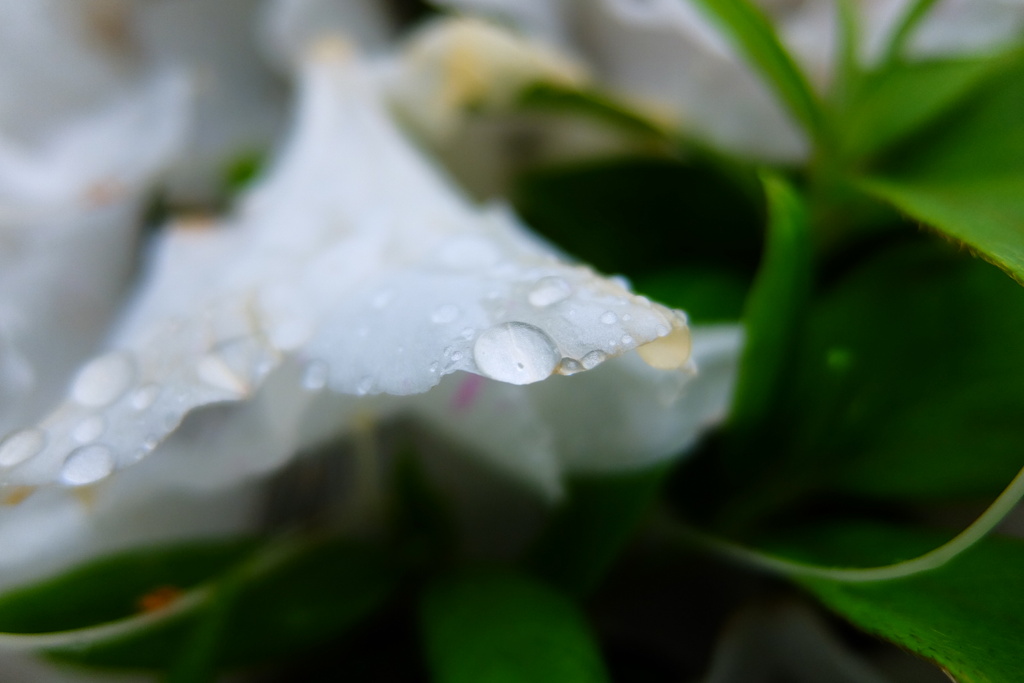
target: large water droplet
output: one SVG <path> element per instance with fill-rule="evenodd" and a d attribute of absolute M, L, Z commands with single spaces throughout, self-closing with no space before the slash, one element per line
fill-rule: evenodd
<path fill-rule="evenodd" d="M 568 282 L 561 278 L 550 276 L 540 279 L 530 291 L 527 297 L 530 304 L 537 307 L 546 307 L 564 300 L 571 295 L 572 289 Z"/>
<path fill-rule="evenodd" d="M 303 388 L 309 391 L 320 391 L 326 386 L 329 375 L 329 366 L 325 361 L 319 360 L 311 360 L 305 367 L 301 382 Z"/>
<path fill-rule="evenodd" d="M 581 363 L 584 368 L 588 370 L 592 369 L 601 363 L 608 359 L 608 355 L 602 351 L 598 350 L 595 350 L 588 353 L 581 359 Z"/>
<path fill-rule="evenodd" d="M 618 316 L 614 312 L 610 311 L 606 311 L 600 316 L 599 321 L 607 325 L 615 324 L 618 320 Z"/>
<path fill-rule="evenodd" d="M 102 416 L 98 415 L 94 415 L 84 419 L 76 425 L 71 434 L 73 439 L 81 444 L 91 443 L 96 440 L 102 435 L 106 428 L 106 422 Z"/>
<path fill-rule="evenodd" d="M 551 375 L 561 360 L 561 356 L 555 344 L 547 334 L 535 326 L 520 322 L 508 322 L 485 330 L 477 339 L 474 346 L 474 359 L 479 369 L 484 375 L 500 381 L 515 384 L 527 384 L 542 380 Z"/>
<path fill-rule="evenodd" d="M 692 343 L 689 329 L 684 326 L 674 328 L 670 333 L 642 346 L 637 349 L 638 355 L 649 365 L 657 369 L 670 370 L 681 368 L 687 363 L 690 357 Z"/>
<path fill-rule="evenodd" d="M 36 429 L 28 429 L 9 434 L 0 444 L 0 467 L 12 467 L 19 464 L 41 452 L 46 443 L 46 436 L 43 431 Z"/>
<path fill-rule="evenodd" d="M 131 356 L 124 352 L 114 352 L 93 360 L 78 373 L 71 387 L 71 398 L 81 405 L 91 407 L 105 407 L 121 396 L 129 387 L 134 378 L 135 365 Z"/>
<path fill-rule="evenodd" d="M 436 324 L 444 324 L 452 322 L 459 317 L 460 311 L 457 306 L 450 304 L 446 304 L 440 306 L 434 310 L 431 316 L 431 321 Z"/>
<path fill-rule="evenodd" d="M 61 470 L 60 479 L 65 485 L 78 486 L 94 483 L 110 475 L 114 468 L 114 462 L 113 453 L 109 447 L 102 445 L 91 445 L 81 447 L 75 450 L 67 457 Z"/>

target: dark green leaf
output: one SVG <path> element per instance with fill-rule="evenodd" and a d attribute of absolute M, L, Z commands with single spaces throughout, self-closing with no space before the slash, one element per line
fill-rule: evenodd
<path fill-rule="evenodd" d="M 137 615 L 145 608 L 148 598 L 188 590 L 226 571 L 252 553 L 258 546 L 253 540 L 209 543 L 198 543 L 126 552 L 92 562 L 49 580 L 9 592 L 0 597 L 0 632 L 25 634 L 54 632 L 88 627 Z"/>
<path fill-rule="evenodd" d="M 734 269 L 702 267 L 698 265 L 688 266 L 655 273 L 636 279 L 635 284 L 637 291 L 665 305 L 685 310 L 692 323 L 708 323 L 735 322 L 740 319 L 750 283 Z"/>
<path fill-rule="evenodd" d="M 429 662 L 437 683 L 587 683 L 609 681 L 584 618 L 572 602 L 551 588 L 522 576 L 481 573 L 442 580 L 433 585 L 423 598 L 421 617 Z"/>
<path fill-rule="evenodd" d="M 725 268 L 745 278 L 754 270 L 761 248 L 761 197 L 750 193 L 723 170 L 702 162 L 687 163 L 657 158 L 631 157 L 534 171 L 519 178 L 515 195 L 517 207 L 530 225 L 570 253 L 604 272 L 621 272 L 633 277 L 674 270 L 693 264 Z"/>
<path fill-rule="evenodd" d="M 861 188 L 949 236 L 964 243 L 1018 279 L 1024 278 L 1024 167 L 1024 58 L 1018 53 L 965 102 L 889 154 L 889 159 L 858 184 Z"/>
<path fill-rule="evenodd" d="M 841 115 L 843 144 L 843 152 L 850 160 L 860 160 L 877 155 L 907 136 L 915 132 L 960 102 L 994 72 L 998 65 L 995 60 L 984 58 L 945 59 L 896 64 L 891 68 L 871 73 L 862 78 Z"/>
<path fill-rule="evenodd" d="M 47 650 L 47 654 L 55 659 L 99 667 L 168 670 L 176 666 L 184 673 L 241 666 L 293 653 L 313 646 L 339 634 L 379 607 L 394 591 L 400 574 L 397 565 L 387 555 L 369 546 L 343 541 L 299 546 L 295 548 L 275 551 L 273 547 L 252 553 L 229 567 L 226 562 L 216 567 L 219 573 L 208 578 L 209 597 L 188 610 L 122 636 Z M 147 571 L 147 565 L 132 559 L 137 555 L 144 559 L 146 552 L 106 559 L 100 567 L 88 568 L 88 584 L 79 582 L 75 588 L 86 595 L 112 583 L 132 569 L 138 573 L 131 579 L 151 589 L 165 585 L 182 586 L 181 581 L 169 583 L 167 574 L 160 574 L 157 582 Z M 23 609 L 31 604 L 23 594 L 15 597 Z M 188 647 L 208 648 L 208 652 L 190 653 Z M 49 594 L 40 587 L 31 589 L 46 599 Z M 178 550 L 157 552 L 177 558 Z"/>
<path fill-rule="evenodd" d="M 860 627 L 938 663 L 961 683 L 1017 683 L 1024 660 L 1024 641 L 1019 637 L 1024 630 L 1024 576 L 1019 569 L 1024 565 L 1024 540 L 990 537 L 938 569 L 899 579 L 870 582 L 846 582 L 803 578 L 798 581 L 832 609 Z M 831 565 L 852 562 L 865 564 L 882 563 L 919 554 L 947 540 L 946 535 L 860 524 L 823 526 L 787 544 L 799 555 Z"/>
<path fill-rule="evenodd" d="M 797 400 L 790 412 L 791 428 L 800 450 L 807 455 L 781 476 L 791 483 L 805 477 L 831 479 L 831 486 L 850 493 L 894 499 L 991 498 L 1003 488 L 1024 462 L 1024 445 L 1019 418 L 1024 409 L 1024 292 L 995 269 L 943 245 L 919 239 L 888 249 L 850 273 L 814 304 L 800 352 L 803 361 L 790 383 Z"/>
<path fill-rule="evenodd" d="M 746 338 L 730 420 L 737 433 L 751 434 L 769 416 L 784 379 L 793 364 L 795 342 L 805 310 L 812 282 L 812 254 L 807 213 L 801 198 L 791 186 L 779 178 L 766 175 L 764 181 L 769 209 L 768 237 L 764 257 L 744 312 Z"/>

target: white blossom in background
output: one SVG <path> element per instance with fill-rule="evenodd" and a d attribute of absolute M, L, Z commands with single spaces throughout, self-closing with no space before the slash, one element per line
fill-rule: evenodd
<path fill-rule="evenodd" d="M 673 116 L 682 130 L 721 149 L 744 156 L 785 163 L 803 159 L 810 150 L 805 136 L 757 73 L 730 44 L 727 35 L 688 0 L 439 0 L 438 5 L 498 19 L 576 56 L 592 68 L 599 83 L 646 106 Z M 989 52 L 1017 36 L 1024 27 L 1024 3 L 1019 0 L 940 0 L 916 29 L 907 46 L 913 58 Z M 782 39 L 819 89 L 825 90 L 832 78 L 837 45 L 837 19 L 833 0 L 762 0 L 757 3 L 768 14 Z M 861 17 L 861 58 L 866 64 L 877 61 L 900 18 L 910 5 L 910 0 L 871 0 L 855 4 Z"/>

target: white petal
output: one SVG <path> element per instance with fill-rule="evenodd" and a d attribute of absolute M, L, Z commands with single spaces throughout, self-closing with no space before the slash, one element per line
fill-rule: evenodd
<path fill-rule="evenodd" d="M 192 124 L 168 177 L 168 190 L 173 201 L 194 205 L 211 202 L 223 193 L 227 168 L 240 158 L 264 153 L 281 130 L 287 99 L 287 88 L 265 61 L 257 43 L 258 20 L 265 0 L 150 0 L 133 4 L 129 34 L 149 64 L 186 73 L 194 92 Z"/>
<path fill-rule="evenodd" d="M 172 227 L 159 244 L 151 278 L 108 353 L 81 370 L 65 402 L 36 427 L 46 435 L 39 452 L 3 473 L 6 484 L 87 483 L 137 461 L 177 427 L 187 412 L 204 405 L 248 399 L 281 362 L 322 368 L 328 388 L 345 394 L 413 394 L 431 389 L 443 376 L 461 370 L 516 384 L 534 383 L 556 372 L 572 373 L 685 328 L 682 314 L 651 303 L 584 267 L 569 264 L 550 247 L 528 233 L 503 209 L 477 209 L 460 196 L 394 128 L 366 69 L 325 45 L 308 67 L 296 135 L 271 176 L 251 193 L 235 217 L 217 228 Z M 97 417 L 106 428 L 95 437 Z"/>
<path fill-rule="evenodd" d="M 375 52 L 389 45 L 394 37 L 394 29 L 385 4 L 374 0 L 270 0 L 265 7 L 260 28 L 263 38 L 262 43 L 272 59 L 285 70 L 299 68 L 309 47 L 326 38 L 341 36 L 368 52 Z"/>
<path fill-rule="evenodd" d="M 86 96 L 77 111 L 69 99 L 61 99 L 61 116 L 49 120 L 44 110 L 40 116 L 50 128 L 33 127 L 29 135 L 23 121 L 0 119 L 0 433 L 36 418 L 59 397 L 73 368 L 96 349 L 119 302 L 134 264 L 135 231 L 143 197 L 172 154 L 182 135 L 186 94 L 182 81 L 169 73 L 121 83 L 108 100 L 98 104 Z M 79 58 L 88 65 L 88 54 L 68 54 L 59 48 L 56 53 L 68 60 L 63 66 L 73 77 Z M 45 80 L 56 75 L 43 70 L 40 83 L 33 83 L 30 74 L 21 74 L 24 83 L 61 89 L 64 83 Z M 8 117 L 35 116 L 30 110 L 9 110 Z M 45 109 L 46 97 L 35 103 Z M 49 38 L 59 42 L 59 32 Z"/>

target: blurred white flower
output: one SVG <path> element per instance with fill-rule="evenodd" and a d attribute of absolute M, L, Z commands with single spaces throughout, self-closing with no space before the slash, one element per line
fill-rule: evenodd
<path fill-rule="evenodd" d="M 656 110 L 671 113 L 685 132 L 732 153 L 772 161 L 796 161 L 808 154 L 808 140 L 759 75 L 732 46 L 726 34 L 693 3 L 686 0 L 436 0 L 439 5 L 497 18 L 578 57 L 593 68 L 598 82 Z M 918 57 L 991 51 L 1018 35 L 1024 24 L 1024 4 L 1018 0 L 946 0 L 938 2 L 916 29 L 907 46 L 911 57 Z M 837 47 L 836 3 L 831 0 L 762 0 L 757 3 L 768 14 L 781 37 L 814 84 L 823 90 L 831 82 Z M 865 63 L 875 63 L 911 2 L 907 0 L 873 0 L 854 4 L 861 22 L 860 56 Z"/>

